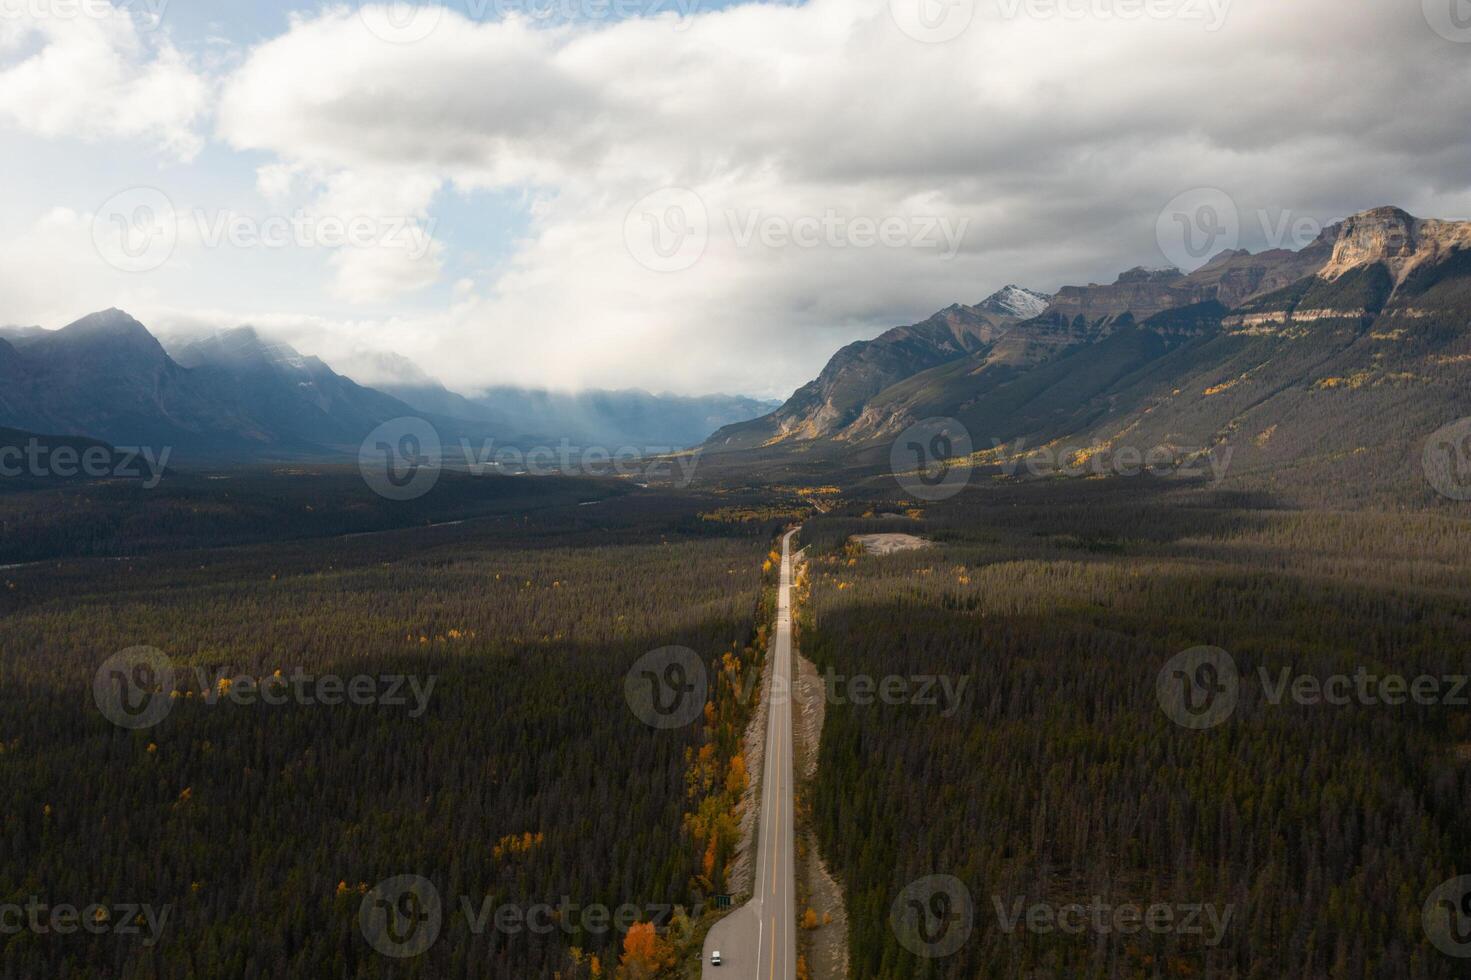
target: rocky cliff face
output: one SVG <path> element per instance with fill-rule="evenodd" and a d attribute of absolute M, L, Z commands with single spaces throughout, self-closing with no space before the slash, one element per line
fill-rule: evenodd
<path fill-rule="evenodd" d="M 1135 268 L 1112 283 L 1062 287 L 1041 315 L 989 324 L 984 330 L 958 327 L 972 307 L 955 307 L 933 320 L 839 352 L 822 376 L 757 425 L 761 446 L 824 438 L 852 444 L 879 440 L 918 418 L 947 415 L 978 423 L 982 431 L 997 431 L 1008 418 L 1019 433 L 1061 427 L 1085 389 L 1104 399 L 1077 417 L 1107 417 L 1121 410 L 1123 402 L 1107 400 L 1108 386 L 1177 350 L 1166 363 L 1179 366 L 1200 352 L 1210 367 L 1242 345 L 1281 344 L 1294 358 L 1320 355 L 1333 343 L 1350 343 L 1385 315 L 1407 324 L 1386 328 L 1385 337 L 1410 334 L 1414 325 L 1435 322 L 1464 325 L 1462 310 L 1471 304 L 1471 222 L 1421 220 L 1397 208 L 1378 208 L 1329 226 L 1302 250 L 1224 251 L 1195 273 Z M 947 337 L 948 347 L 927 357 L 898 357 L 905 339 Z M 709 442 L 710 449 L 744 448 L 738 438 L 722 445 L 727 430 Z M 1222 399 L 1205 398 L 1200 417 L 1213 419 Z M 1153 380 L 1172 393 L 1172 378 Z M 1221 392 L 1218 377 L 1201 386 Z"/>
<path fill-rule="evenodd" d="M 1275 291 L 1318 271 L 1332 256 L 1333 242 L 1338 239 L 1340 225 L 1333 225 L 1307 247 L 1298 251 L 1278 249 L 1255 254 L 1242 250 L 1221 252 L 1206 265 L 1187 276 L 1176 269 L 1152 270 L 1137 268 L 1124 273 L 1112 284 L 1062 287 L 1047 312 L 1070 317 L 1081 316 L 1091 321 L 1128 314 L 1140 322 L 1160 312 L 1214 301 L 1232 309 L 1253 298 Z"/>
<path fill-rule="evenodd" d="M 896 383 L 927 370 L 963 358 L 984 354 L 1026 314 L 1046 304 L 1050 296 L 1010 285 L 973 306 L 955 304 L 916 324 L 893 328 L 873 340 L 853 343 L 836 353 L 816 379 L 801 388 L 776 411 L 762 418 L 722 428 L 707 444 L 724 449 L 752 448 L 789 440 L 809 440 L 835 435 L 853 423 L 875 395 Z"/>
<path fill-rule="evenodd" d="M 1178 269 L 1150 270 L 1135 268 L 1120 275 L 1114 283 L 1105 285 L 1067 286 L 1060 288 L 1047 312 L 1070 319 L 1079 316 L 1091 321 L 1131 311 L 1138 319 L 1187 302 L 1188 289 L 1184 289 L 1185 277 Z"/>
<path fill-rule="evenodd" d="M 1456 250 L 1471 248 L 1471 222 L 1419 219 L 1396 207 L 1382 207 L 1353 216 L 1342 224 L 1330 258 L 1319 274 L 1331 282 L 1354 270 L 1376 263 L 1386 265 L 1397 288 L 1420 267 L 1443 260 Z"/>

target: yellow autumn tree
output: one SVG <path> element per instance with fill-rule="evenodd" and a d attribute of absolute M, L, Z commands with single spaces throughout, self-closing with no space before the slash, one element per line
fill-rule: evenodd
<path fill-rule="evenodd" d="M 718 845 L 718 834 L 711 834 L 702 861 L 702 869 L 705 879 L 713 884 Z"/>
<path fill-rule="evenodd" d="M 738 796 L 744 793 L 749 781 L 746 767 L 742 753 L 738 753 L 732 756 L 726 780 L 726 789 L 728 793 Z"/>

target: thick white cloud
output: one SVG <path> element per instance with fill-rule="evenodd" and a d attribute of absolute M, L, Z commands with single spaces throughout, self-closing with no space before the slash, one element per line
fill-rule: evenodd
<path fill-rule="evenodd" d="M 1446 218 L 1471 215 L 1471 48 L 1436 34 L 1417 3 L 1344 5 L 1336 0 L 1149 0 L 1147 7 L 1202 15 L 1126 18 L 1132 0 L 975 0 L 971 25 L 948 43 L 923 43 L 902 32 L 887 0 L 822 0 L 549 27 L 524 20 L 474 21 L 455 0 L 420 41 L 389 44 L 350 6 L 298 16 L 286 32 L 249 50 L 222 84 L 215 134 L 231 148 L 270 160 L 256 171 L 260 197 L 340 217 L 437 219 L 481 192 L 510 190 L 528 203 L 528 222 L 513 247 L 481 262 L 473 236 L 427 241 L 419 260 L 385 249 L 338 250 L 325 265 L 321 295 L 359 310 L 340 320 L 260 308 L 258 295 L 212 305 L 209 318 L 277 318 L 303 347 L 329 353 L 373 342 L 401 350 L 455 386 L 510 381 L 784 393 L 811 376 L 837 345 L 1016 281 L 1037 288 L 1110 277 L 1130 264 L 1165 264 L 1154 230 L 1161 207 L 1192 187 L 1221 187 L 1237 204 L 1246 247 L 1264 247 L 1285 213 L 1325 220 L 1386 202 Z M 425 287 L 448 276 L 473 277 L 437 309 L 425 307 Z M 677 226 L 703 217 L 709 235 L 661 257 Z M 692 193 L 653 198 L 655 208 L 630 209 L 670 186 Z M 886 227 L 897 244 L 864 244 Z"/>
<path fill-rule="evenodd" d="M 0 118 L 32 134 L 92 141 L 111 138 L 145 139 L 156 143 L 172 156 L 191 158 L 203 145 L 195 126 L 208 106 L 209 84 L 161 34 L 148 28 L 150 22 L 100 0 L 5 0 L 0 26 Z M 12 62 L 6 56 L 21 51 L 25 55 Z"/>

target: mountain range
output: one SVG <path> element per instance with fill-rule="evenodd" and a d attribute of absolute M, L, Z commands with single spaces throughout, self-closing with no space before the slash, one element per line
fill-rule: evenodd
<path fill-rule="evenodd" d="M 554 392 L 503 387 L 472 396 L 451 391 L 404 358 L 382 353 L 372 371 L 393 381 L 369 388 L 247 326 L 171 345 L 168 351 L 139 321 L 116 309 L 93 314 L 58 330 L 0 328 L 0 425 L 11 442 L 35 432 L 129 445 L 170 445 L 175 460 L 308 458 L 355 453 L 366 434 L 387 419 L 414 414 L 431 419 L 447 443 L 461 438 L 525 446 L 545 444 L 705 448 L 707 463 L 740 471 L 849 467 L 884 470 L 895 436 L 924 419 L 955 419 L 970 436 L 975 462 L 1002 472 L 1028 452 L 1052 448 L 1070 460 L 1161 450 L 1178 458 L 1231 449 L 1233 475 L 1316 484 L 1320 491 L 1353 498 L 1368 488 L 1414 477 L 1426 435 L 1471 412 L 1471 222 L 1422 219 L 1386 206 L 1332 224 L 1301 250 L 1224 251 L 1195 271 L 1131 269 L 1110 283 L 1060 287 L 1054 295 L 1011 285 L 974 304 L 954 303 L 926 319 L 841 348 L 816 378 L 779 405 L 733 396 L 686 398 L 635 391 Z"/>
<path fill-rule="evenodd" d="M 954 305 L 923 321 L 841 349 L 816 379 L 767 416 L 728 426 L 710 437 L 705 448 L 729 464 L 885 463 L 892 438 L 921 419 L 954 418 L 969 432 L 977 463 L 1001 465 L 1042 448 L 1064 448 L 1072 458 L 1159 448 L 1174 454 L 1198 454 L 1231 446 L 1233 474 L 1343 483 L 1336 492 L 1351 498 L 1369 486 L 1415 478 L 1425 437 L 1446 423 L 1471 414 L 1471 223 L 1422 219 L 1386 206 L 1332 224 L 1302 250 L 1224 251 L 1196 271 L 1132 269 L 1112 283 L 1062 287 L 1038 310 L 1003 308 L 996 295 L 976 306 Z"/>
<path fill-rule="evenodd" d="M 407 415 L 428 418 L 448 445 L 464 440 L 526 447 L 545 444 L 664 450 L 694 446 L 723 424 L 761 414 L 775 404 L 736 397 L 685 398 L 634 391 L 596 391 L 573 395 L 495 387 L 475 400 L 450 391 L 405 359 L 386 353 L 380 359 L 402 381 L 381 390 L 356 383 L 316 357 L 305 355 L 246 326 L 165 346 L 142 324 L 119 309 L 89 315 L 56 331 L 30 327 L 0 329 L 0 426 L 13 432 L 86 437 L 118 446 L 170 446 L 175 461 L 314 458 L 355 454 L 363 439 L 382 422 Z"/>

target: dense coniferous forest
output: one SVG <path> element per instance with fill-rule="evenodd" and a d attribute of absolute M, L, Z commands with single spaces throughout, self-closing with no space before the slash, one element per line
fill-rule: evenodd
<path fill-rule="evenodd" d="M 798 582 L 798 645 L 825 672 L 967 681 L 955 703 L 855 703 L 843 686 L 828 701 L 811 809 L 825 862 L 844 887 L 853 978 L 1087 977 L 1446 978 L 1460 966 L 1427 941 L 1421 907 L 1436 885 L 1471 867 L 1471 722 L 1457 705 L 1272 703 L 1279 675 L 1463 675 L 1471 646 L 1471 536 L 1460 512 L 1299 509 L 1261 492 L 1225 492 L 1146 478 L 989 484 L 928 505 L 881 492 L 881 483 L 660 492 L 605 481 L 448 478 L 405 512 L 354 490 L 350 472 L 245 473 L 207 517 L 173 520 L 209 503 L 205 477 L 189 477 L 148 494 L 123 486 L 79 484 L 0 496 L 5 517 L 27 527 L 29 563 L 0 568 L 0 753 L 0 902 L 168 906 L 160 936 L 22 931 L 0 937 L 0 977 L 686 977 L 736 849 L 739 800 L 748 783 L 741 741 L 770 625 L 774 536 L 799 519 L 808 563 Z M 623 684 L 641 656 L 671 644 L 691 648 L 709 669 L 708 707 L 694 724 L 656 731 L 630 710 Z M 419 957 L 386 958 L 367 941 L 359 918 L 379 882 L 408 873 L 430 881 L 444 905 L 439 938 Z M 1231 716 L 1204 731 L 1180 727 L 1162 709 L 1156 683 L 1170 658 L 1202 645 L 1226 650 L 1241 678 Z M 226 695 L 239 676 L 266 678 L 284 675 L 410 676 L 428 696 L 402 704 L 239 704 Z M 132 731 L 99 710 L 93 681 L 109 656 L 144 644 L 171 658 L 175 694 L 158 724 Z M 1007 925 L 1019 910 L 1073 906 L 1212 907 L 1223 927 L 1120 934 Z M 970 898 L 967 939 L 946 956 L 918 955 L 891 921 L 911 882 L 953 875 Z M 560 905 L 544 932 L 476 923 L 477 913 Z M 870 555 L 853 536 L 894 532 L 923 536 L 923 550 Z M 582 910 L 634 906 L 644 924 L 610 929 Z M 76 513 L 98 516 L 85 542 L 67 531 Z"/>
<path fill-rule="evenodd" d="M 555 480 L 536 508 L 507 509 L 499 487 L 490 506 L 450 496 L 450 515 L 477 509 L 501 512 L 460 525 L 196 551 L 147 549 L 141 557 L 48 563 L 0 571 L 0 799 L 0 902 L 169 906 L 160 942 L 145 947 L 141 936 L 19 933 L 0 937 L 2 977 L 233 978 L 614 976 L 627 936 L 577 912 L 560 912 L 551 931 L 473 929 L 463 906 L 633 904 L 666 935 L 695 924 L 671 921 L 676 904 L 697 921 L 709 887 L 722 877 L 686 824 L 706 789 L 689 771 L 697 753 L 711 768 L 728 766 L 746 706 L 729 697 L 759 658 L 767 605 L 762 567 L 777 523 L 722 523 L 698 517 L 712 502 Z M 656 731 L 636 717 L 625 698 L 624 677 L 639 656 L 669 644 L 689 647 L 721 675 L 719 723 Z M 438 941 L 418 958 L 386 959 L 366 943 L 358 918 L 368 892 L 381 880 L 408 873 L 430 880 L 444 903 Z M 107 657 L 140 644 L 165 652 L 176 670 L 169 711 L 155 726 L 131 731 L 109 722 L 93 697 L 94 676 Z M 407 704 L 240 703 L 218 696 L 236 675 L 268 679 L 277 671 L 346 677 L 407 675 L 429 692 L 421 705 L 406 687 Z M 118 514 L 126 534 L 179 503 L 176 497 Z M 231 517 L 224 531 L 264 539 L 272 529 Z M 277 512 L 313 489 L 285 483 L 275 491 Z M 10 498 L 9 512 L 36 508 L 36 501 Z M 189 542 L 195 533 L 163 528 L 169 539 Z"/>
<path fill-rule="evenodd" d="M 969 676 L 968 695 L 952 715 L 916 704 L 829 704 L 814 805 L 824 855 L 846 885 L 853 978 L 1075 977 L 1434 978 L 1462 976 L 1463 964 L 1431 947 L 1421 908 L 1436 885 L 1471 868 L 1471 726 L 1464 706 L 1270 702 L 1280 674 L 1464 675 L 1471 660 L 1471 534 L 1463 514 L 1282 511 L 1257 498 L 1173 489 L 1160 481 L 1057 481 L 956 497 L 909 521 L 850 506 L 810 521 L 803 535 L 812 562 L 798 641 L 820 668 L 841 674 Z M 1232 915 L 1218 944 L 1180 929 L 1161 934 L 1005 928 L 1019 907 L 1211 905 Z M 1166 660 L 1197 645 L 1227 650 L 1240 672 L 1239 701 L 1227 720 L 1205 731 L 1182 728 L 1164 714 L 1155 685 Z M 973 932 L 956 953 L 932 958 L 907 950 L 890 924 L 891 906 L 910 883 L 927 875 L 954 875 L 974 903 Z M 852 546 L 850 535 L 886 531 L 926 535 L 934 547 L 879 557 Z"/>

